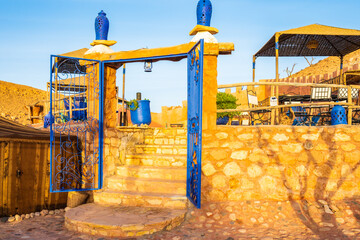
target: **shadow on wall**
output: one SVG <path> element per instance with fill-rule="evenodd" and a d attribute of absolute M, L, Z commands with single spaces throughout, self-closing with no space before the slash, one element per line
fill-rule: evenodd
<path fill-rule="evenodd" d="M 328 233 L 319 230 L 327 223 L 330 226 L 334 226 L 332 229 L 332 234 L 343 239 L 349 239 L 343 232 L 342 230 L 337 228 L 337 223 L 335 215 L 331 213 L 332 209 L 329 207 L 332 199 L 350 175 L 358 168 L 360 163 L 359 161 L 351 168 L 341 169 L 341 176 L 336 180 L 332 179 L 332 172 L 336 167 L 336 162 L 342 160 L 339 158 L 338 151 L 339 145 L 333 141 L 335 133 L 335 130 L 333 133 L 329 132 L 321 132 L 320 135 L 327 147 L 329 156 L 325 163 L 320 163 L 314 154 L 310 151 L 314 146 L 314 142 L 310 140 L 307 140 L 304 145 L 307 150 L 306 152 L 307 158 L 305 169 L 309 169 L 312 164 L 317 172 L 313 172 L 317 177 L 315 181 L 315 187 L 313 191 L 314 200 L 318 203 L 320 207 L 325 209 L 321 217 L 320 216 L 322 225 L 319 224 L 309 210 L 308 202 L 305 195 L 308 190 L 308 186 L 310 183 L 309 174 L 300 174 L 298 177 L 298 183 L 301 189 L 294 189 L 290 183 L 284 170 L 281 172 L 282 184 L 287 190 L 288 198 L 294 211 L 303 224 L 322 239 L 328 238 Z M 279 157 L 275 151 L 270 150 L 276 160 L 276 163 L 281 169 L 285 169 L 279 158 Z M 259 131 L 259 136 L 258 143 L 262 142 L 267 145 L 271 145 L 269 142 L 260 138 L 261 134 Z M 300 201 L 295 201 L 294 192 L 298 192 Z M 297 137 L 293 140 L 300 143 L 303 142 Z M 331 189 L 327 188 L 327 187 L 332 180 L 332 185 Z M 297 136 L 295 130 L 293 128 L 293 135 Z M 308 134 L 312 134 L 309 131 Z"/>
<path fill-rule="evenodd" d="M 349 239 L 339 227 L 333 210 L 337 207 L 332 203 L 339 200 L 348 202 L 358 197 L 360 178 L 360 137 L 357 133 L 360 129 L 356 127 L 290 127 L 286 126 L 264 127 L 218 127 L 216 131 L 204 131 L 203 166 L 204 181 L 203 196 L 206 202 L 227 201 L 264 200 L 289 201 L 296 215 L 306 227 L 322 239 L 328 237 L 328 233 L 320 230 L 325 225 L 332 226 L 331 231 L 333 235 L 344 239 Z M 322 209 L 320 216 L 313 214 L 311 207 Z M 309 206 L 309 201 L 315 201 L 318 206 Z M 356 209 L 354 217 L 360 217 L 360 213 Z"/>

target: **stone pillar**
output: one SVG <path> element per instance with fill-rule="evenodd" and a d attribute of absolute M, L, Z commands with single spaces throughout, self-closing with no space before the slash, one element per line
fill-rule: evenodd
<path fill-rule="evenodd" d="M 216 97 L 218 89 L 217 88 L 217 55 L 209 55 L 205 54 L 204 58 L 204 62 L 203 87 L 203 130 L 208 130 L 216 128 L 217 109 L 216 104 Z"/>
<path fill-rule="evenodd" d="M 116 69 L 109 67 L 105 66 L 104 73 L 104 127 L 107 128 L 114 128 L 116 127 L 116 123 L 117 115 L 116 116 L 117 104 L 116 83 Z"/>

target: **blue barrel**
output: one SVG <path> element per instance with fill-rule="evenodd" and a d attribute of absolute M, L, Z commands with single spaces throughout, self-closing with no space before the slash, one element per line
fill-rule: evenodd
<path fill-rule="evenodd" d="M 347 120 L 346 111 L 344 107 L 338 105 L 334 107 L 333 108 L 331 112 L 331 125 L 334 125 L 347 124 Z"/>
<path fill-rule="evenodd" d="M 226 125 L 228 123 L 229 119 L 229 117 L 227 116 L 220 118 L 217 119 L 216 124 L 219 125 Z"/>
<path fill-rule="evenodd" d="M 149 100 L 139 100 L 138 103 L 138 108 L 135 110 L 131 110 L 131 120 L 133 124 L 142 125 L 140 124 L 145 124 L 150 125 L 151 121 L 150 102 Z"/>

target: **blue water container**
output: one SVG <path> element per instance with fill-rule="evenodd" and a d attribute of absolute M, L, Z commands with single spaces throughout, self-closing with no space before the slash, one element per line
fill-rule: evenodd
<path fill-rule="evenodd" d="M 130 110 L 131 114 L 131 120 L 133 124 L 141 125 L 142 124 L 150 125 L 151 121 L 150 102 L 149 100 L 138 100 L 138 108 L 135 110 Z M 132 107 L 133 103 L 130 107 L 130 108 Z"/>
<path fill-rule="evenodd" d="M 336 125 L 347 124 L 347 120 L 346 111 L 344 107 L 338 105 L 334 107 L 331 112 L 331 125 Z"/>

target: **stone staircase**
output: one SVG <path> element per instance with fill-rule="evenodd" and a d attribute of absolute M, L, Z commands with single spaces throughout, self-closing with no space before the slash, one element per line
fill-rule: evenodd
<path fill-rule="evenodd" d="M 130 154 L 126 154 L 125 159 L 122 164 L 116 167 L 116 174 L 105 179 L 104 185 L 104 189 L 94 193 L 94 204 L 99 208 L 107 206 L 113 207 L 119 211 L 119 207 L 127 210 L 140 208 L 147 209 L 152 212 L 155 211 L 160 213 L 165 211 L 169 217 L 158 222 L 159 230 L 164 229 L 164 221 L 169 223 L 172 228 L 183 222 L 189 202 L 186 197 L 186 157 L 187 151 L 186 130 L 182 129 L 150 129 L 145 133 L 144 140 L 141 144 L 136 144 L 134 150 Z M 135 236 L 152 233 L 147 231 L 143 232 L 134 230 L 127 233 L 117 234 L 110 236 L 121 237 Z M 98 231 L 98 235 L 108 236 L 104 232 Z M 152 223 L 153 230 L 156 231 L 156 224 Z M 84 229 L 86 224 L 80 228 Z M 81 209 L 83 213 L 87 211 Z M 177 212 L 174 216 L 173 211 Z M 173 222 L 171 219 L 177 219 Z"/>
<path fill-rule="evenodd" d="M 124 206 L 167 207 L 177 209 L 185 209 L 187 205 L 186 192 L 186 156 L 187 152 L 186 139 L 186 132 L 182 129 L 164 129 L 163 131 L 155 129 L 154 132 L 151 131 L 145 135 L 144 143 L 135 145 L 135 153 L 126 155 L 124 166 L 117 166 L 116 175 L 108 178 L 105 182 L 106 186 L 104 190 L 94 193 L 94 199 L 95 203 L 104 204 L 120 204 Z"/>

